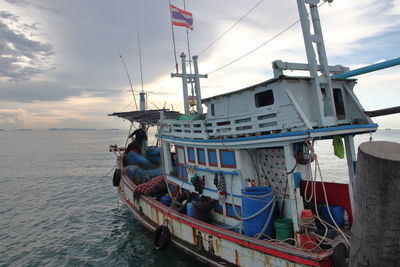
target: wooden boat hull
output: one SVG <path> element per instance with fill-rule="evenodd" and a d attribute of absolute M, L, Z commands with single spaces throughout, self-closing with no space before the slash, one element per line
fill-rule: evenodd
<path fill-rule="evenodd" d="M 133 192 L 137 186 L 127 176 L 123 175 L 118 190 L 121 199 L 140 222 L 147 228 L 152 231 L 162 224 L 167 225 L 171 233 L 171 241 L 177 248 L 195 257 L 199 260 L 207 264 L 214 266 L 307 266 L 331 266 L 330 256 L 330 252 L 316 253 L 312 253 L 298 250 L 277 244 L 272 244 L 253 238 L 236 233 L 198 220 L 187 216 L 172 209 L 155 200 L 152 197 L 142 196 L 135 198 Z"/>

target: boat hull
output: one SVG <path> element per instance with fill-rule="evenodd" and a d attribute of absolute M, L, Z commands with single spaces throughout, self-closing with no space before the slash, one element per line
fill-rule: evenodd
<path fill-rule="evenodd" d="M 153 232 L 160 225 L 167 225 L 171 233 L 171 241 L 177 248 L 195 257 L 199 260 L 207 264 L 214 266 L 307 266 L 331 266 L 328 252 L 318 254 L 301 251 L 277 244 L 272 244 L 253 238 L 242 235 L 192 218 L 178 212 L 162 204 L 151 197 L 141 196 L 134 198 L 133 192 L 137 186 L 128 178 L 123 174 L 121 182 L 118 188 L 119 196 L 136 218 L 147 228 Z"/>

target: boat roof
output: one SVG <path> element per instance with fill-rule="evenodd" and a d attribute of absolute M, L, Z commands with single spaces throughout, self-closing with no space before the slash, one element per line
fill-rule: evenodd
<path fill-rule="evenodd" d="M 180 115 L 181 115 L 179 112 L 175 111 L 171 111 L 167 109 L 157 109 L 155 110 L 136 111 L 122 112 L 115 112 L 111 114 L 108 114 L 108 116 L 115 116 L 134 122 L 144 123 L 151 124 L 157 123 L 160 119 L 160 112 L 163 111 L 164 113 L 164 118 L 171 119 L 175 119 Z"/>
<path fill-rule="evenodd" d="M 277 78 L 273 78 L 256 84 L 251 86 L 247 87 L 234 91 L 233 91 L 226 93 L 205 98 L 202 99 L 202 103 L 206 103 L 213 99 L 215 99 L 221 97 L 228 96 L 241 93 L 245 91 L 254 89 L 258 87 L 265 87 L 269 84 L 276 82 L 279 80 L 284 80 L 282 79 L 291 80 L 299 80 L 299 79 L 304 80 L 308 80 L 312 79 L 308 76 L 291 76 L 281 75 L 281 76 Z M 334 79 L 337 80 L 355 81 L 357 79 Z"/>

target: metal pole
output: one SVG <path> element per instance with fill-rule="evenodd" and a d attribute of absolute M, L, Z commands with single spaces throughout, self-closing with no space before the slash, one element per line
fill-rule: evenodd
<path fill-rule="evenodd" d="M 383 69 L 395 66 L 400 65 L 400 57 L 397 58 L 389 60 L 379 63 L 374 64 L 360 68 L 343 73 L 335 75 L 334 74 L 331 78 L 339 79 L 343 79 L 363 74 Z"/>
<path fill-rule="evenodd" d="M 195 83 L 195 90 L 196 98 L 197 112 L 201 114 L 203 113 L 202 105 L 201 100 L 201 96 L 200 81 L 199 77 L 198 60 L 197 62 L 198 56 L 193 56 L 193 60 L 195 75 L 195 79 L 194 77 Z"/>
<path fill-rule="evenodd" d="M 175 41 L 174 30 L 172 22 L 172 18 L 171 5 L 171 1 L 169 0 L 169 4 L 170 16 L 171 23 L 172 37 L 173 41 L 174 55 L 175 61 L 176 73 L 178 73 L 178 66 L 177 57 Z"/>
<path fill-rule="evenodd" d="M 186 57 L 184 53 L 183 53 L 179 56 L 181 57 L 182 71 L 182 80 L 183 92 L 184 110 L 185 114 L 189 114 L 189 109 L 188 96 L 187 79 L 188 81 L 186 70 L 186 64 L 185 59 Z"/>

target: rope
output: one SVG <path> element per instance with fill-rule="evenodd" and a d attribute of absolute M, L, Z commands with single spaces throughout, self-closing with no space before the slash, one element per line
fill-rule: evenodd
<path fill-rule="evenodd" d="M 317 156 L 314 150 L 314 140 L 311 144 L 307 142 L 307 146 L 310 152 L 310 156 L 314 159 L 315 163 L 315 172 L 313 177 L 310 163 L 308 164 L 308 168 L 310 171 L 310 176 L 312 183 L 312 191 L 311 195 L 309 199 L 307 199 L 307 192 L 308 182 L 307 180 L 305 191 L 305 198 L 306 202 L 310 202 L 313 196 L 314 198 L 314 202 L 316 213 L 316 217 L 322 224 L 325 228 L 325 233 L 323 237 L 318 244 L 319 246 L 325 240 L 328 232 L 328 228 L 327 225 L 331 226 L 331 227 L 339 232 L 343 237 L 347 243 L 350 248 L 350 242 L 346 236 L 337 224 L 332 215 L 330 210 L 325 187 L 322 174 L 318 160 Z M 319 214 L 317 204 L 316 189 L 316 185 L 317 169 L 321 180 L 325 202 L 328 208 L 327 209 L 329 215 L 331 219 L 334 224 L 334 226 L 327 223 L 321 218 Z"/>
<path fill-rule="evenodd" d="M 245 57 L 249 55 L 262 47 L 278 37 L 290 29 L 294 26 L 299 22 L 300 22 L 300 19 L 298 19 L 298 20 L 290 25 L 274 36 L 260 45 L 248 52 L 238 58 L 223 66 L 216 69 L 208 73 L 208 75 L 210 75 L 218 71 L 235 63 Z M 318 6 L 318 8 L 324 4 L 326 3 L 324 2 Z"/>
<path fill-rule="evenodd" d="M 265 0 L 261 0 L 253 7 L 248 11 L 240 18 L 226 30 L 215 40 L 212 42 L 204 49 L 198 54 L 199 56 L 202 54 L 211 47 L 217 42 L 228 32 L 233 28 L 240 22 L 255 9 Z"/>

